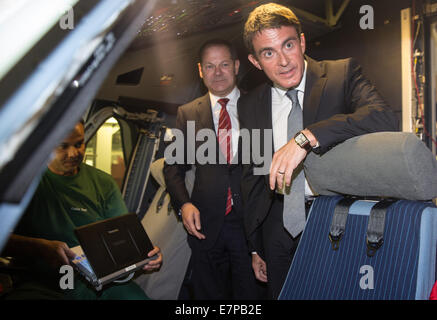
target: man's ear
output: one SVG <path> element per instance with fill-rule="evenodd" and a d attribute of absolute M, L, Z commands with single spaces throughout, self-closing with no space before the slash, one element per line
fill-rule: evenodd
<path fill-rule="evenodd" d="M 304 33 L 301 33 L 300 38 L 300 44 L 302 52 L 302 54 L 304 54 L 306 49 L 306 42 L 305 38 Z"/>
<path fill-rule="evenodd" d="M 234 62 L 235 75 L 238 75 L 240 63 L 239 59 L 236 59 Z"/>
<path fill-rule="evenodd" d="M 203 78 L 203 76 L 201 64 L 199 61 L 198 66 L 199 74 L 200 78 L 204 79 Z"/>
<path fill-rule="evenodd" d="M 255 56 L 251 54 L 249 54 L 248 57 L 249 60 L 257 69 L 262 70 L 262 68 Z"/>

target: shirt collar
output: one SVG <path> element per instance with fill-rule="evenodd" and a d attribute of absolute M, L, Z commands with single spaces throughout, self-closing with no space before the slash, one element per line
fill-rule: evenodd
<path fill-rule="evenodd" d="M 237 99 L 238 100 L 240 93 L 239 94 L 239 89 L 235 86 L 233 90 L 226 96 L 224 97 L 220 97 L 215 95 L 210 92 L 209 91 L 209 95 L 212 108 L 213 107 L 217 104 L 218 100 L 222 98 L 228 98 L 230 102 L 236 103 Z"/>
<path fill-rule="evenodd" d="M 304 93 L 305 91 L 306 78 L 307 70 L 307 62 L 305 59 L 304 62 L 305 67 L 303 75 L 301 81 L 297 87 L 295 87 L 296 90 L 301 92 Z M 276 91 L 281 97 L 285 96 L 288 90 L 284 90 L 284 89 L 279 87 L 275 84 L 274 83 L 273 87 Z"/>

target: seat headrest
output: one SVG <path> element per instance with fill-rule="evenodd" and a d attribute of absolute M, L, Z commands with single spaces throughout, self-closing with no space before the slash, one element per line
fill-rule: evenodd
<path fill-rule="evenodd" d="M 437 162 L 431 151 L 413 133 L 395 132 L 378 132 L 355 137 L 348 140 L 336 146 L 321 156 L 313 153 L 309 154 L 304 163 L 305 173 L 310 186 L 317 194 L 324 195 L 346 194 L 350 195 L 375 197 L 388 197 L 412 200 L 429 200 L 437 197 Z"/>
<path fill-rule="evenodd" d="M 164 173 L 163 171 L 165 158 L 161 158 L 156 160 L 150 165 L 151 174 L 161 187 L 166 188 Z M 185 183 L 188 193 L 191 195 L 192 190 L 194 186 L 195 174 L 195 169 L 193 166 L 190 170 L 186 171 L 185 176 Z"/>
<path fill-rule="evenodd" d="M 163 171 L 164 163 L 164 157 L 153 162 L 150 167 L 151 173 L 151 174 L 155 180 L 159 183 L 160 186 L 165 188 L 165 180 Z"/>

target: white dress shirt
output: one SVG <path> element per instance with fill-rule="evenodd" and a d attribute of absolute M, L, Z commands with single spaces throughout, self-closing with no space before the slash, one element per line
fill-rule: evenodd
<path fill-rule="evenodd" d="M 271 90 L 272 90 L 272 124 L 273 132 L 274 150 L 275 152 L 283 146 L 289 141 L 287 132 L 288 116 L 292 108 L 292 103 L 290 99 L 286 94 L 288 90 L 285 90 L 274 85 Z M 301 108 L 303 108 L 306 78 L 307 64 L 305 60 L 305 68 L 303 76 L 301 81 L 297 87 L 295 88 L 298 92 L 298 98 Z M 305 196 L 314 195 L 305 177 Z"/>
<path fill-rule="evenodd" d="M 229 98 L 226 108 L 230 117 L 232 129 L 232 138 L 231 142 L 232 146 L 232 152 L 233 158 L 238 151 L 239 125 L 238 115 L 237 108 L 237 102 L 240 96 L 240 91 L 236 86 L 228 95 L 224 97 L 220 97 L 216 96 L 209 92 L 213 121 L 216 133 L 218 136 L 218 129 L 220 113 L 222 107 L 218 102 L 219 99 L 224 98 Z"/>

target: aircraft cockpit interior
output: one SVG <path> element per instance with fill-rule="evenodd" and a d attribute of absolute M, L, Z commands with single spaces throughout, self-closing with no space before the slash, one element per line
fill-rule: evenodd
<path fill-rule="evenodd" d="M 51 299 L 86 300 L 164 300 L 174 302 L 163 312 L 167 318 L 262 315 L 268 316 L 278 305 L 271 300 L 437 300 L 437 0 L 429 0 L 41 0 L 0 1 L 0 115 L 0 301 Z"/>

